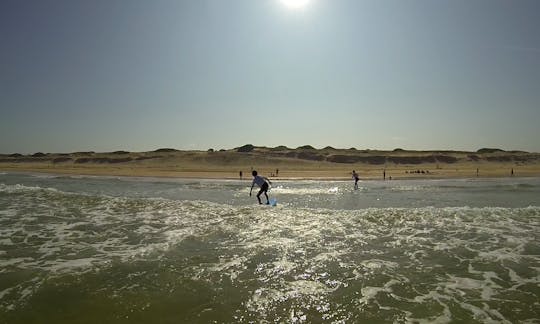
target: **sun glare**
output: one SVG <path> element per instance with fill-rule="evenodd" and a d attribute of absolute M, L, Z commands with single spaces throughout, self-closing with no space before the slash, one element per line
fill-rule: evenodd
<path fill-rule="evenodd" d="M 305 7 L 309 2 L 309 0 L 281 0 L 282 3 L 287 7 L 291 9 L 300 9 Z"/>

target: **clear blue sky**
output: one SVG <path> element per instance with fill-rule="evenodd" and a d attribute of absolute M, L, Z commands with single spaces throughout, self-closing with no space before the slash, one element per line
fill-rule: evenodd
<path fill-rule="evenodd" d="M 85 1 L 63 0 L 1 0 L 0 8 L 0 153 L 67 152 L 86 150 L 103 151 L 121 150 L 143 151 L 166 147 L 182 149 L 228 149 L 246 144 L 295 147 L 308 144 L 321 148 L 328 145 L 340 148 L 377 149 L 441 149 L 474 150 L 484 147 L 540 152 L 540 0 L 313 0 L 302 10 L 290 10 L 279 0 L 99 0 Z"/>

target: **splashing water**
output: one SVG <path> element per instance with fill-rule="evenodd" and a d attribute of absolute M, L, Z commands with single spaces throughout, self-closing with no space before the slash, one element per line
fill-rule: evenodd
<path fill-rule="evenodd" d="M 250 184 L 231 181 L 197 181 L 158 179 L 41 177 L 8 174 L 0 176 L 0 323 L 52 322 L 56 323 L 219 322 L 319 322 L 340 323 L 359 322 L 438 323 L 461 322 L 537 322 L 540 317 L 540 181 L 536 179 L 512 179 L 477 181 L 438 181 L 364 182 L 359 190 L 353 190 L 350 182 L 284 182 L 272 189 L 270 195 L 279 199 L 278 207 L 259 206 L 248 196 Z"/>

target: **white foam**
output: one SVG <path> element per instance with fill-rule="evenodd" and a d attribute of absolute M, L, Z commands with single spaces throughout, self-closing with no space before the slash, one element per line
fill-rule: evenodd
<path fill-rule="evenodd" d="M 6 237 L 8 238 L 4 238 L 0 239 L 0 245 L 5 246 L 13 246 L 14 244 L 10 237 Z"/>
<path fill-rule="evenodd" d="M 38 191 L 42 191 L 59 192 L 57 189 L 48 187 L 44 187 L 44 188 L 37 186 L 30 186 L 19 184 L 12 185 L 8 185 L 1 183 L 0 184 L 0 192 L 13 193 L 27 192 Z"/>
<path fill-rule="evenodd" d="M 15 289 L 12 287 L 10 288 L 5 289 L 1 291 L 0 292 L 0 299 L 1 301 L 4 297 L 5 296 L 12 292 Z"/>
<path fill-rule="evenodd" d="M 395 262 L 388 261 L 376 259 L 369 259 L 371 260 L 366 260 L 361 262 L 360 264 L 365 268 L 371 271 L 373 271 L 381 269 L 394 269 L 398 267 L 398 264 Z"/>
<path fill-rule="evenodd" d="M 334 187 L 320 187 L 316 188 L 294 187 L 288 187 L 278 186 L 272 188 L 271 191 L 272 194 L 289 195 L 317 195 L 321 194 L 326 195 L 333 195 L 340 194 L 341 192 L 340 188 L 336 186 Z"/>
<path fill-rule="evenodd" d="M 18 258 L 13 258 L 2 260 L 0 260 L 0 266 L 4 268 L 6 268 L 12 266 L 20 266 L 30 261 L 32 261 L 35 259 L 28 257 L 20 257 Z"/>
<path fill-rule="evenodd" d="M 277 273 L 277 274 L 282 275 L 290 273 L 297 267 L 297 264 L 288 260 L 284 255 L 281 260 L 273 262 L 273 269 L 269 269 L 267 273 L 268 276 L 270 276 Z"/>
<path fill-rule="evenodd" d="M 238 276 L 245 268 L 244 264 L 248 258 L 235 256 L 231 259 L 222 259 L 219 263 L 209 267 L 208 270 L 212 272 L 215 272 L 227 275 L 231 281 L 235 281 L 238 277 Z"/>
<path fill-rule="evenodd" d="M 46 262 L 45 264 L 50 271 L 54 272 L 69 273 L 75 270 L 90 269 L 93 267 L 93 263 L 96 262 L 96 258 L 80 258 L 82 259 L 64 260 L 59 260 L 52 262 Z"/>
<path fill-rule="evenodd" d="M 391 280 L 385 283 L 382 287 L 368 286 L 364 287 L 361 289 L 361 293 L 362 297 L 358 300 L 360 305 L 365 305 L 369 304 L 372 300 L 374 300 L 379 293 L 391 293 L 392 291 L 392 286 L 400 283 L 400 281 L 393 279 L 391 279 Z"/>
<path fill-rule="evenodd" d="M 331 292 L 332 290 L 322 283 L 317 281 L 307 280 L 297 280 L 290 282 L 285 282 L 280 290 L 269 288 L 260 288 L 255 291 L 246 305 L 249 310 L 255 312 L 265 312 L 274 308 L 278 304 L 283 303 L 289 300 L 299 300 L 303 298 L 307 298 L 313 300 L 318 300 L 319 298 Z"/>
<path fill-rule="evenodd" d="M 481 304 L 504 303 L 501 292 L 528 290 L 527 283 L 538 286 L 537 255 L 525 254 L 531 245 L 537 246 L 539 208 L 521 210 L 501 208 L 374 208 L 354 210 L 299 208 L 293 204 L 280 208 L 260 208 L 256 206 L 236 206 L 204 201 L 179 201 L 162 198 L 133 198 L 75 194 L 71 196 L 42 194 L 41 188 L 10 202 L 9 212 L 0 211 L 0 219 L 8 225 L 0 230 L 0 250 L 11 251 L 19 244 L 25 248 L 20 257 L 5 260 L 10 253 L 0 254 L 0 265 L 4 275 L 23 269 L 35 270 L 38 281 L 16 283 L 0 292 L 0 303 L 29 300 L 41 282 L 54 278 L 60 281 L 65 276 L 76 276 L 93 271 L 106 273 L 113 263 L 134 271 L 127 282 L 119 283 L 115 289 L 153 289 L 145 286 L 144 273 L 136 269 L 141 260 L 145 264 L 156 262 L 156 274 L 162 265 L 181 279 L 167 285 L 166 291 L 182 289 L 183 278 L 202 282 L 220 294 L 235 289 L 246 296 L 237 313 L 262 322 L 278 318 L 282 321 L 354 321 L 359 309 L 370 310 L 371 306 L 410 322 L 449 322 L 453 320 L 449 305 L 482 321 L 513 319 L 500 309 L 492 309 Z M 407 304 L 430 304 L 434 302 L 441 307 L 426 316 L 413 313 L 414 306 L 407 310 Z M 344 192 L 344 185 L 313 185 L 320 195 L 338 195 Z M 349 300 L 351 291 L 362 294 Z M 284 189 L 296 190 L 293 185 L 284 185 Z M 201 251 L 191 247 L 200 242 Z M 321 318 L 309 318 L 318 311 Z M 194 251 L 201 255 L 190 258 Z M 295 193 L 274 192 L 283 195 Z M 233 188 L 231 194 L 241 189 Z"/>

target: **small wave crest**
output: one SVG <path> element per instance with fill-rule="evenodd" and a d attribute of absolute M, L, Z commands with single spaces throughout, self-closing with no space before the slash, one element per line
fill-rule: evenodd
<path fill-rule="evenodd" d="M 326 187 L 312 188 L 297 188 L 282 186 L 271 187 L 271 192 L 277 194 L 282 194 L 305 195 L 310 195 L 327 194 L 332 195 L 341 193 L 342 190 L 337 186 Z"/>
<path fill-rule="evenodd" d="M 27 192 L 44 191 L 55 192 L 59 192 L 58 190 L 54 188 L 35 186 L 31 186 L 19 184 L 10 185 L 2 183 L 0 183 L 0 192 L 11 193 L 22 193 Z"/>

